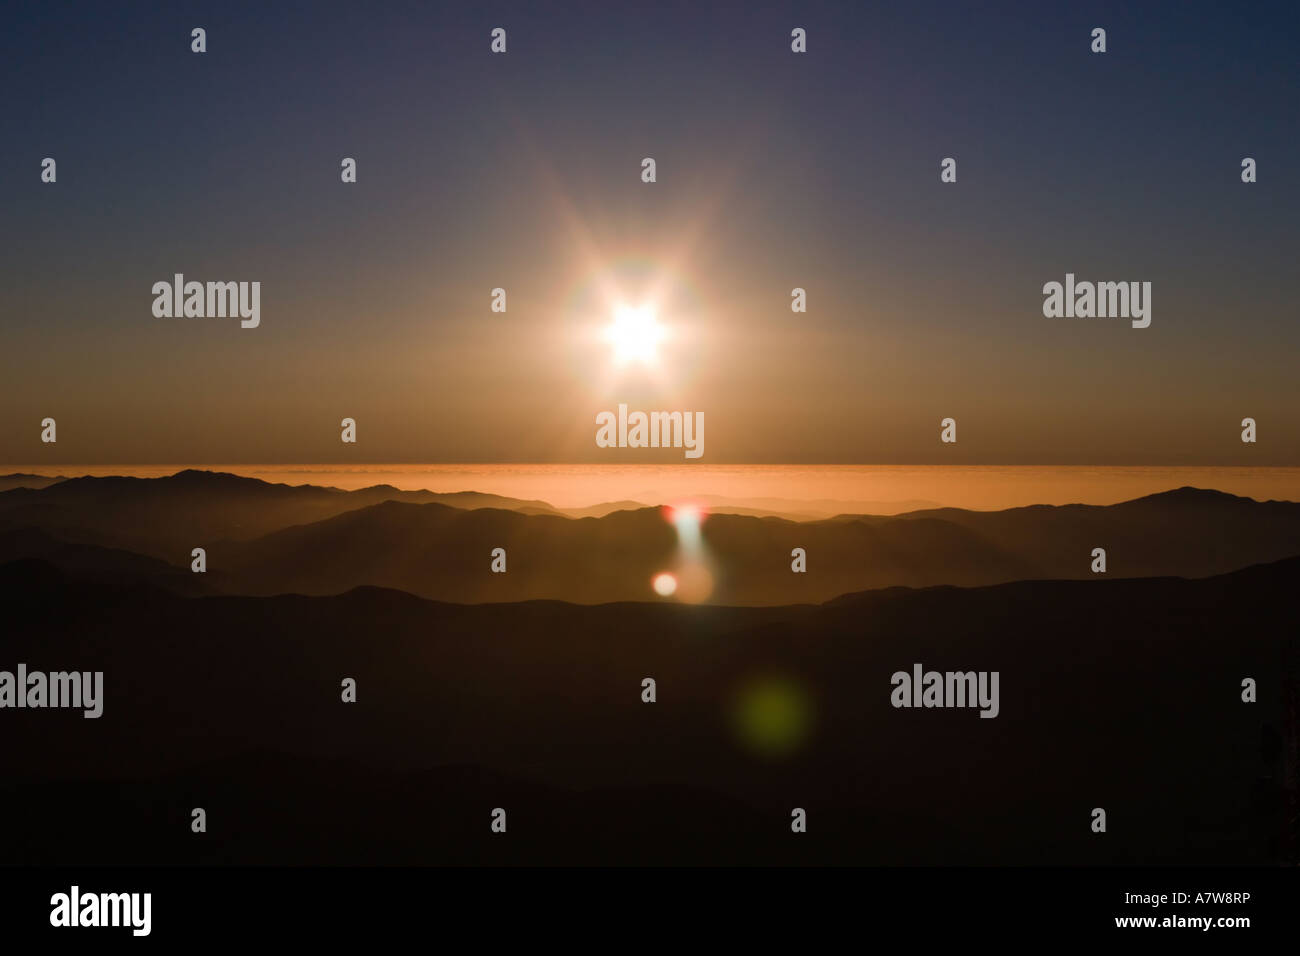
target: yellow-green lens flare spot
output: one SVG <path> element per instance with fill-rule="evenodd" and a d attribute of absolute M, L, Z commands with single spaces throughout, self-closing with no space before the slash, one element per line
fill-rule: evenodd
<path fill-rule="evenodd" d="M 742 743 L 749 749 L 762 755 L 777 757 L 791 754 L 805 742 L 811 730 L 812 719 L 811 702 L 801 687 L 791 681 L 781 678 L 766 678 L 748 683 L 736 695 L 732 717 L 734 726 Z"/>

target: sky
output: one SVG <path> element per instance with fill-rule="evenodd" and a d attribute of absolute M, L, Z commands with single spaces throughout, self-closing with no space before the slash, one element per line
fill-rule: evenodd
<path fill-rule="evenodd" d="M 0 463 L 274 462 L 683 462 L 681 449 L 598 448 L 595 415 L 618 408 L 703 412 L 706 463 L 1300 465 L 1300 309 L 1295 298 L 1300 9 L 1293 4 L 626 3 L 228 3 L 18 5 L 0 38 Z M 1082 280 L 1152 282 L 1152 321 L 1044 318 L 1042 286 L 1070 272 Z M 191 280 L 261 282 L 260 326 L 244 330 L 235 318 L 156 318 L 152 286 L 178 273 Z M 619 366 L 601 335 L 618 304 L 654 306 L 666 335 L 652 364 Z M 1091 30 L 1107 29 L 1107 53 L 1090 53 Z M 790 52 L 792 28 L 807 30 L 807 54 Z M 507 30 L 507 53 L 490 53 L 492 28 Z M 342 158 L 357 159 L 357 183 L 340 182 Z M 1258 161 L 1258 183 L 1240 182 L 1245 156 Z M 190 52 L 192 28 L 207 30 L 207 53 Z M 942 158 L 957 159 L 957 182 L 940 182 Z M 41 443 L 43 418 L 57 419 L 57 444 Z M 1242 418 L 1258 421 L 1257 443 L 1240 441 Z M 357 421 L 357 443 L 339 441 L 343 417 Z M 957 443 L 939 441 L 944 417 L 957 420 Z M 57 182 L 41 182 L 42 158 L 57 159 Z M 792 288 L 806 289 L 808 312 L 791 312 Z M 657 182 L 641 182 L 642 158 L 655 158 Z M 492 289 L 506 289 L 507 311 L 491 311 Z"/>

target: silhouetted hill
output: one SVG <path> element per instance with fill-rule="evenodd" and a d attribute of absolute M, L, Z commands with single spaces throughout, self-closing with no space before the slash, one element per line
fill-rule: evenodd
<path fill-rule="evenodd" d="M 1092 577 L 1093 548 L 1105 548 L 1109 576 L 1207 576 L 1300 553 L 1300 504 L 1244 498 L 1190 487 L 1109 506 L 1035 506 L 992 512 L 939 509 L 888 516 L 848 515 L 810 522 L 722 513 L 709 514 L 699 529 L 700 549 L 687 553 L 663 508 L 641 508 L 576 519 L 551 511 L 547 505 L 472 493 L 436 495 L 381 486 L 350 492 L 307 486 L 293 487 L 209 472 L 185 471 L 164 479 L 76 478 L 40 490 L 18 489 L 0 493 L 0 533 L 10 534 L 4 557 L 41 556 L 68 568 L 90 561 L 108 561 L 105 551 L 136 552 L 188 572 L 192 547 L 206 548 L 206 588 L 229 593 L 333 595 L 361 585 L 397 588 L 432 599 L 469 603 L 550 599 L 587 603 L 654 599 L 650 581 L 659 573 L 677 571 L 687 556 L 702 560 L 712 576 L 711 603 L 747 605 L 815 604 L 852 591 L 893 586 L 980 585 L 1018 580 Z M 188 591 L 166 567 L 130 562 L 118 553 L 115 566 Z M 507 552 L 507 573 L 491 573 L 491 554 L 498 547 Z M 807 573 L 791 572 L 793 549 L 807 552 Z M 26 551 L 20 535 L 40 531 Z M 48 538 L 68 546 L 56 552 Z"/>
<path fill-rule="evenodd" d="M 1108 573 L 1121 576 L 1172 575 L 1205 576 L 1300 553 L 1300 504 L 1287 501 L 1258 501 L 1213 490 L 1186 487 L 1107 506 L 1084 505 L 1034 506 L 991 512 L 939 509 L 899 516 L 906 520 L 935 519 L 950 522 L 995 541 L 1014 553 L 1031 557 L 1039 577 L 1084 577 L 1091 573 L 1075 556 L 1088 555 L 1095 546 L 1107 549 Z"/>
<path fill-rule="evenodd" d="M 12 622 L 0 638 L 0 667 L 103 670 L 106 682 L 104 716 L 94 721 L 66 711 L 8 710 L 0 713 L 7 772 L 0 781 L 0 814 L 24 824 L 12 831 L 2 862 L 245 861 L 476 862 L 1257 863 L 1280 859 L 1283 807 L 1277 750 L 1261 749 L 1261 738 L 1282 732 L 1286 645 L 1294 640 L 1299 559 L 1197 581 L 1170 578 L 1024 582 L 981 588 L 893 589 L 846 597 L 824 606 L 745 608 L 643 604 L 584 606 L 550 602 L 472 606 L 433 603 L 374 587 L 331 597 L 179 597 L 164 591 L 77 579 L 35 560 L 0 566 L 0 596 Z M 893 708 L 891 675 L 916 663 L 933 670 L 999 671 L 999 716 L 983 720 L 976 709 Z M 752 736 L 799 724 L 808 729 L 784 751 L 758 749 Z M 808 810 L 808 840 L 789 832 L 792 807 Z M 494 806 L 510 814 L 504 841 L 488 831 Z M 209 833 L 190 834 L 189 810 L 207 810 Z M 1258 680 L 1258 704 L 1240 700 L 1244 677 Z M 1090 832 L 1091 810 L 1108 811 L 1107 833 Z M 357 703 L 340 702 L 340 681 L 357 680 Z M 657 680 L 657 702 L 640 700 L 645 677 Z"/>
<path fill-rule="evenodd" d="M 651 507 L 645 503 L 629 500 L 623 500 L 600 503 L 586 507 L 557 509 L 567 516 L 572 518 L 593 517 L 601 517 L 617 511 L 639 510 Z"/>
<path fill-rule="evenodd" d="M 98 581 L 116 580 L 120 584 L 131 582 L 145 582 L 183 594 L 196 595 L 211 593 L 219 582 L 220 575 L 201 575 L 165 562 L 129 551 L 65 542 L 37 529 L 0 530 L 0 563 L 41 558 L 45 565 L 59 568 L 81 578 L 92 578 Z"/>
<path fill-rule="evenodd" d="M 824 601 L 846 592 L 891 586 L 976 585 L 1040 578 L 1091 578 L 1092 549 L 1105 548 L 1109 576 L 1173 575 L 1201 577 L 1300 553 L 1300 503 L 1255 501 L 1221 494 L 1185 490 L 1111 506 L 1039 506 L 992 513 L 944 509 L 892 517 L 850 516 L 810 523 L 714 513 L 701 524 L 702 552 L 712 569 L 715 585 L 710 601 L 723 604 L 769 605 Z M 225 549 L 218 564 L 242 593 L 334 594 L 360 584 L 394 587 L 437 600 L 474 602 L 552 599 L 591 603 L 650 599 L 652 577 L 675 568 L 681 558 L 677 533 L 661 509 L 642 509 L 577 520 L 491 509 L 463 512 L 441 506 L 387 502 L 310 525 L 291 528 Z M 490 555 L 498 546 L 508 553 L 507 573 L 492 574 Z M 791 551 L 802 547 L 807 555 L 807 573 L 791 572 Z"/>
<path fill-rule="evenodd" d="M 129 549 L 174 563 L 187 563 L 192 547 L 208 547 L 219 541 L 251 539 L 291 525 L 309 523 L 384 501 L 441 502 L 460 508 L 525 507 L 538 513 L 554 511 L 544 502 L 516 500 L 472 492 L 441 494 L 425 491 L 402 491 L 385 484 L 352 491 L 306 485 L 273 484 L 249 477 L 191 469 L 164 478 L 96 477 L 71 478 L 43 488 L 16 488 L 0 493 L 0 528 L 39 527 L 65 540 Z"/>
<path fill-rule="evenodd" d="M 718 495 L 697 495 L 688 497 L 692 503 L 706 507 L 709 512 L 760 517 L 778 517 L 794 521 L 813 521 L 846 514 L 891 515 L 926 508 L 939 507 L 934 502 L 917 499 L 898 501 L 852 501 L 829 499 L 798 500 L 767 497 L 736 499 Z M 663 501 L 663 496 L 648 492 L 641 496 L 643 500 L 627 500 L 607 502 L 580 508 L 558 506 L 555 510 L 572 517 L 601 517 L 617 510 L 638 510 L 663 504 L 674 504 L 674 500 Z"/>
<path fill-rule="evenodd" d="M 13 473 L 5 475 L 0 475 L 0 493 L 14 488 L 30 488 L 34 489 L 47 487 L 58 482 L 65 480 L 62 476 L 47 476 L 22 473 Z"/>
<path fill-rule="evenodd" d="M 939 506 L 934 502 L 921 499 L 893 500 L 867 500 L 813 499 L 799 500 L 770 497 L 747 498 L 743 502 L 716 495 L 706 495 L 692 499 L 703 504 L 712 512 L 721 513 L 780 517 L 798 521 L 819 520 L 848 514 L 857 515 L 894 515 Z"/>

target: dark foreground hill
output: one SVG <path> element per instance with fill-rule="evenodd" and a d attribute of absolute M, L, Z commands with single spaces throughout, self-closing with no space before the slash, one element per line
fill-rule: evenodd
<path fill-rule="evenodd" d="M 1295 641 L 1300 559 L 1198 581 L 1167 579 L 1026 582 L 973 589 L 886 590 L 846 596 L 822 607 L 736 608 L 638 604 L 579 606 L 550 602 L 459 607 L 369 587 L 334 597 L 182 597 L 144 585 L 102 584 L 29 560 L 0 567 L 0 599 L 6 609 L 0 668 L 103 670 L 106 684 L 102 718 L 55 710 L 0 710 L 6 770 L 0 785 L 0 816 L 8 822 L 0 862 L 396 862 L 1263 863 L 1286 858 L 1284 755 L 1295 743 L 1284 714 L 1286 643 Z M 918 663 L 927 669 L 999 672 L 999 715 L 985 720 L 976 709 L 892 708 L 890 675 Z M 207 810 L 208 833 L 189 831 L 193 807 Z M 792 809 L 807 810 L 808 833 L 791 833 Z M 340 681 L 357 680 L 357 703 L 340 701 Z M 1258 703 L 1242 702 L 1242 679 L 1258 681 Z M 491 812 L 507 810 L 507 833 L 490 832 Z M 1091 832 L 1092 810 L 1107 812 L 1107 833 Z M 642 680 L 657 681 L 657 702 L 642 703 Z"/>

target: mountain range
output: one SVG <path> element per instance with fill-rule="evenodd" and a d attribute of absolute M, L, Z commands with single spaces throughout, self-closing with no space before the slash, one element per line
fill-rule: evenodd
<path fill-rule="evenodd" d="M 1113 577 L 1174 576 L 1202 577 L 1300 554 L 1300 503 L 1263 501 L 1186 487 L 1113 505 L 1042 505 L 987 512 L 945 508 L 890 515 L 846 515 L 807 521 L 729 513 L 707 513 L 699 527 L 700 547 L 691 550 L 662 508 L 633 507 L 575 519 L 540 501 L 525 501 L 469 492 L 442 494 L 380 486 L 355 491 L 271 484 L 240 476 L 190 470 L 165 478 L 73 478 L 41 488 L 16 488 L 0 493 L 0 557 L 39 557 L 66 568 L 88 565 L 140 575 L 188 593 L 328 595 L 364 585 L 393 588 L 431 599 L 469 603 L 547 599 L 593 603 L 655 599 L 649 583 L 659 572 L 673 572 L 688 558 L 702 561 L 712 577 L 711 603 L 772 606 L 822 602 L 848 592 L 883 587 L 977 586 L 1025 579 L 1092 579 L 1095 548 L 1106 550 L 1106 574 Z M 180 583 L 196 546 L 206 550 L 207 571 L 200 582 Z M 506 574 L 492 573 L 492 553 L 499 547 L 507 552 Z M 805 551 L 807 573 L 792 572 L 792 552 Z"/>

